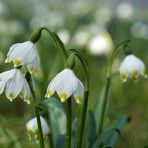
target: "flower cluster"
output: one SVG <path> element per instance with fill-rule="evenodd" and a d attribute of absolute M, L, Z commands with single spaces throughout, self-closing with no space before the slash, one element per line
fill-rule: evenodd
<path fill-rule="evenodd" d="M 20 67 L 26 65 L 28 69 L 28 70 L 31 74 L 36 72 L 38 71 L 40 60 L 39 62 L 39 57 L 34 44 L 30 41 L 27 41 L 23 43 L 17 43 L 11 46 L 7 55 L 7 57 L 5 61 L 7 63 L 13 62 L 14 64 L 14 68 L 11 70 L 4 72 L 0 74 L 0 94 L 5 90 L 6 95 L 9 100 L 11 101 L 18 96 L 19 96 L 24 99 L 25 102 L 30 103 L 29 99 L 30 97 L 30 88 L 25 78 L 20 70 Z"/>

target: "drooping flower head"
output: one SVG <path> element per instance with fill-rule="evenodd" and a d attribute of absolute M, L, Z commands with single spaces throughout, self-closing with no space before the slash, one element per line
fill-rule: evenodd
<path fill-rule="evenodd" d="M 37 118 L 35 116 L 34 118 L 30 120 L 26 123 L 26 127 L 28 135 L 31 141 L 32 138 L 33 136 L 38 143 L 39 137 L 39 131 L 37 122 Z M 49 128 L 47 123 L 43 117 L 41 116 L 40 115 L 41 125 L 44 138 L 49 132 Z"/>
<path fill-rule="evenodd" d="M 0 93 L 1 95 L 4 90 L 5 90 L 6 95 L 9 100 L 11 101 L 18 96 L 19 96 L 24 99 L 24 101 L 28 103 L 28 104 L 30 103 L 29 99 L 30 95 L 30 88 L 26 80 L 19 69 L 13 69 L 11 70 L 1 73 L 0 74 Z"/>
<path fill-rule="evenodd" d="M 132 54 L 128 55 L 127 55 L 123 61 L 120 66 L 120 75 L 123 82 L 126 82 L 128 78 L 135 79 L 137 79 L 139 75 L 141 75 L 145 77 L 147 77 L 146 72 L 145 64 L 138 58 Z"/>
<path fill-rule="evenodd" d="M 22 66 L 23 65 L 27 65 L 28 69 L 28 70 L 31 74 L 35 72 L 39 69 L 39 62 L 40 64 L 39 56 L 36 49 L 35 44 L 30 41 L 27 41 L 23 43 L 17 43 L 11 46 L 7 55 L 7 57 L 5 61 L 6 63 L 10 63 L 12 60 L 14 64 L 14 67 Z"/>
<path fill-rule="evenodd" d="M 74 97 L 77 103 L 80 104 L 81 104 L 81 101 L 83 97 L 84 91 L 84 87 L 80 80 L 77 78 L 73 71 L 67 68 L 65 69 L 55 76 L 55 78 L 49 83 L 45 97 L 51 97 L 56 91 L 62 103 L 63 102 L 71 96 L 74 95 Z"/>

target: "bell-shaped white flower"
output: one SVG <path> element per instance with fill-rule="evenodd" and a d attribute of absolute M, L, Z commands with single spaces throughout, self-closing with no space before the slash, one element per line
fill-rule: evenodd
<path fill-rule="evenodd" d="M 29 99 L 30 95 L 30 88 L 26 80 L 19 69 L 14 69 L 1 73 L 0 74 L 0 93 L 1 95 L 3 91 L 5 91 L 7 98 L 11 101 L 18 96 L 19 96 L 24 99 L 24 101 L 28 103 L 28 104 L 30 103 Z"/>
<path fill-rule="evenodd" d="M 137 79 L 139 75 L 141 75 L 145 77 L 147 77 L 146 72 L 145 64 L 140 59 L 133 55 L 127 55 L 123 61 L 120 66 L 120 75 L 123 82 L 126 82 L 128 78 L 135 79 Z"/>
<path fill-rule="evenodd" d="M 74 97 L 77 103 L 80 104 L 81 104 L 81 101 L 83 97 L 84 91 L 84 87 L 80 80 L 78 79 L 72 70 L 65 68 L 67 69 L 65 69 L 55 76 L 55 77 L 50 83 L 48 86 L 47 91 L 45 97 L 51 97 L 56 91 L 62 103 L 63 102 L 67 100 L 65 99 L 67 99 L 72 95 L 74 95 Z"/>
<path fill-rule="evenodd" d="M 28 69 L 28 70 L 31 74 L 35 72 L 39 69 L 40 59 L 39 61 L 39 56 L 36 49 L 35 44 L 30 41 L 27 41 L 23 43 L 17 43 L 11 46 L 7 55 L 7 57 L 5 61 L 6 63 L 10 63 L 12 60 L 14 64 L 14 67 L 17 67 L 23 65 L 27 65 Z"/>
<path fill-rule="evenodd" d="M 39 131 L 37 122 L 37 118 L 35 116 L 34 118 L 30 120 L 26 123 L 26 127 L 28 135 L 31 141 L 32 138 L 33 136 L 38 143 L 39 137 Z M 41 124 L 43 135 L 44 138 L 49 132 L 50 131 L 47 123 L 45 120 L 42 116 L 40 116 Z"/>

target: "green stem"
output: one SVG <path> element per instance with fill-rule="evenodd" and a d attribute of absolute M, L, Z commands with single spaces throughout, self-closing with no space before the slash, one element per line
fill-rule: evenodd
<path fill-rule="evenodd" d="M 71 96 L 67 101 L 67 123 L 66 136 L 66 148 L 71 148 L 71 127 L 72 113 L 72 107 Z"/>
<path fill-rule="evenodd" d="M 113 51 L 113 52 L 109 61 L 107 74 L 107 78 L 105 88 L 104 96 L 102 101 L 101 102 L 100 109 L 100 113 L 98 127 L 98 134 L 102 132 L 104 121 L 105 115 L 107 104 L 108 97 L 110 85 L 111 85 L 111 81 L 112 69 L 113 64 L 115 59 L 119 52 L 119 49 L 121 48 L 118 48 L 122 46 L 120 45 L 128 44 L 126 43 L 130 42 L 130 40 L 126 40 L 122 42 L 117 45 Z"/>
<path fill-rule="evenodd" d="M 61 54 L 63 58 L 64 64 L 66 63 L 67 57 L 66 51 L 64 45 L 60 39 L 55 32 L 51 32 L 48 28 L 44 27 L 42 27 L 37 30 L 38 31 L 33 32 L 29 40 L 35 43 L 36 42 L 40 39 L 42 31 L 45 30 L 49 33 L 50 36 L 53 40 L 56 47 L 57 47 Z"/>
<path fill-rule="evenodd" d="M 50 148 L 54 148 L 53 137 L 52 133 L 49 133 L 48 136 L 49 144 Z"/>
<path fill-rule="evenodd" d="M 84 102 L 81 116 L 80 126 L 78 138 L 78 148 L 81 148 L 82 146 L 83 140 L 83 136 L 85 127 L 85 123 L 87 114 L 88 98 L 89 92 L 87 91 L 85 91 L 84 96 Z"/>
<path fill-rule="evenodd" d="M 39 131 L 39 138 L 40 144 L 40 148 L 45 148 L 44 143 L 44 141 L 42 129 L 40 117 L 39 109 L 35 106 L 35 112 L 37 120 L 38 127 Z M 27 80 L 30 87 L 30 88 L 32 95 L 34 103 L 35 104 L 37 104 L 36 96 L 34 91 L 32 82 L 30 73 L 28 72 L 27 71 L 26 78 Z"/>
<path fill-rule="evenodd" d="M 104 95 L 103 101 L 101 102 L 102 104 L 100 105 L 101 107 L 100 111 L 101 109 L 99 120 L 99 124 L 98 122 L 99 126 L 98 129 L 98 133 L 102 133 L 101 132 L 103 128 L 104 119 L 106 110 L 107 102 L 108 99 L 106 98 L 108 98 L 109 90 L 111 82 L 111 78 L 109 77 L 108 76 L 106 83 L 106 85 Z"/>
<path fill-rule="evenodd" d="M 81 115 L 80 124 L 78 136 L 78 148 L 81 148 L 82 147 L 83 139 L 84 132 L 86 119 L 87 115 L 88 102 L 89 90 L 89 66 L 86 59 L 76 50 L 74 49 L 70 49 L 71 54 L 72 53 L 75 53 L 76 56 L 80 61 L 84 70 L 85 76 L 85 81 L 84 86 L 85 90 L 83 99 L 84 101 Z"/>

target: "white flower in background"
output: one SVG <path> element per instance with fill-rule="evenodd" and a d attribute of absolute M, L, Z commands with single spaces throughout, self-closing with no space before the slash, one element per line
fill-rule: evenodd
<path fill-rule="evenodd" d="M 37 118 L 35 116 L 34 118 L 30 120 L 26 123 L 26 127 L 28 135 L 30 139 L 30 141 L 33 136 L 38 143 L 39 137 L 39 131 L 37 122 Z M 41 125 L 44 139 L 45 137 L 49 132 L 49 127 L 47 123 L 43 117 L 41 116 L 40 115 Z"/>
<path fill-rule="evenodd" d="M 63 102 L 67 100 L 70 96 L 74 94 L 75 101 L 79 104 L 81 104 L 82 99 L 83 97 L 84 91 L 84 87 L 80 80 L 78 79 L 72 70 L 68 69 L 64 69 L 63 71 L 56 75 L 54 79 L 52 80 L 48 86 L 46 95 L 44 96 L 47 97 L 51 97 L 56 91 L 62 103 Z"/>
<path fill-rule="evenodd" d="M 22 66 L 23 65 L 27 65 L 28 69 L 28 70 L 31 74 L 35 72 L 39 69 L 39 65 L 40 61 L 39 60 L 39 56 L 36 49 L 35 45 L 30 41 L 27 41 L 23 43 L 17 43 L 11 46 L 7 55 L 7 57 L 5 61 L 6 63 L 10 63 L 12 60 L 14 64 L 14 67 Z"/>
<path fill-rule="evenodd" d="M 134 9 L 133 5 L 129 2 L 123 2 L 120 4 L 119 5 L 117 8 L 117 13 L 116 11 L 118 18 L 119 16 L 119 19 L 125 20 L 129 20 L 133 17 L 134 13 Z"/>
<path fill-rule="evenodd" d="M 148 39 L 148 25 L 143 22 L 137 22 L 133 23 L 133 25 L 131 27 L 131 34 L 136 38 Z"/>
<path fill-rule="evenodd" d="M 146 73 L 146 69 L 144 64 L 140 59 L 133 55 L 127 55 L 123 61 L 120 66 L 120 75 L 123 82 L 126 82 L 127 80 L 127 78 L 137 79 L 139 75 L 141 75 L 145 77 L 147 77 Z"/>
<path fill-rule="evenodd" d="M 16 69 L 11 69 L 13 70 L 5 71 L 7 72 L 0 73 L 0 93 L 1 95 L 3 91 L 5 91 L 7 98 L 11 101 L 18 96 L 19 96 L 24 99 L 24 101 L 28 103 L 28 104 L 30 103 L 29 99 L 30 95 L 30 88 L 26 80 L 22 74 L 20 70 Z"/>
<path fill-rule="evenodd" d="M 82 47 L 86 46 L 87 42 L 88 42 L 90 37 L 90 33 L 88 31 L 82 30 L 81 31 L 77 31 L 74 36 L 73 39 L 74 44 L 77 46 Z"/>
<path fill-rule="evenodd" d="M 106 6 L 102 6 L 98 8 L 95 14 L 95 19 L 96 17 L 97 22 L 100 22 L 106 24 L 112 19 L 113 12 L 112 14 L 111 9 L 110 7 L 105 5 Z"/>
<path fill-rule="evenodd" d="M 111 38 L 110 34 L 106 32 L 101 32 L 103 33 L 100 33 L 92 38 L 88 43 L 88 48 L 89 52 L 93 55 L 103 55 L 107 54 L 112 50 L 114 45 L 113 44 L 112 38 Z"/>

